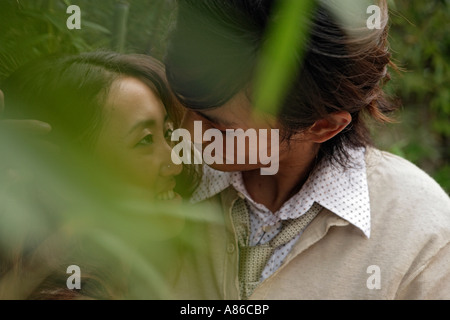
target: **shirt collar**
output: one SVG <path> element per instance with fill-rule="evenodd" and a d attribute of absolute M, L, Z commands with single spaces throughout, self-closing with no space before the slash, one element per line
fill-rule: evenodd
<path fill-rule="evenodd" d="M 203 174 L 202 175 L 201 181 L 191 197 L 190 202 L 193 203 L 197 203 L 213 197 L 221 192 L 231 185 L 232 177 L 232 172 L 223 172 L 216 170 L 205 164 L 203 164 L 202 167 Z"/>
<path fill-rule="evenodd" d="M 283 220 L 296 218 L 307 212 L 312 205 L 316 202 L 322 206 L 360 229 L 366 237 L 370 238 L 370 204 L 366 173 L 365 154 L 365 149 L 348 149 L 351 160 L 351 168 L 343 168 L 339 165 L 321 161 L 305 183 L 299 192 L 289 199 L 275 214 L 279 219 Z M 220 172 L 204 164 L 202 180 L 191 198 L 191 203 L 196 203 L 212 197 L 221 192 L 231 185 L 259 210 L 267 210 L 264 205 L 254 202 L 248 194 L 242 182 L 242 172 Z"/>

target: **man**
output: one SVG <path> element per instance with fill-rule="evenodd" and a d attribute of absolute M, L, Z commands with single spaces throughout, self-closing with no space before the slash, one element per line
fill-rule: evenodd
<path fill-rule="evenodd" d="M 215 129 L 223 133 L 223 138 L 214 135 L 223 145 L 224 153 L 214 155 L 216 161 L 204 167 L 202 182 L 194 194 L 191 202 L 220 204 L 224 227 L 207 223 L 202 227 L 197 225 L 195 236 L 204 237 L 201 249 L 186 263 L 179 290 L 182 299 L 450 299 L 450 199 L 436 182 L 408 161 L 372 147 L 364 116 L 383 122 L 388 120 L 387 113 L 395 109 L 383 94 L 382 85 L 389 77 L 387 66 L 391 64 L 387 44 L 387 1 L 377 2 L 383 13 L 381 28 L 369 31 L 355 32 L 335 15 L 328 1 L 323 1 L 315 8 L 303 61 L 298 61 L 296 78 L 276 115 L 258 113 L 253 97 L 258 58 L 271 22 L 276 21 L 274 10 L 277 1 L 245 0 L 218 1 L 182 0 L 179 4 L 177 24 L 171 35 L 166 59 L 167 77 L 180 101 L 186 108 L 184 127 L 191 131 L 198 149 L 204 151 L 214 143 L 208 130 Z M 262 174 L 261 168 L 267 168 L 267 163 L 249 161 L 253 153 L 260 154 L 260 145 L 247 144 L 244 150 L 225 144 L 230 132 L 241 129 L 281 133 L 280 145 L 274 146 L 270 135 L 258 137 L 258 143 L 264 138 L 267 153 L 279 150 L 278 169 L 274 175 Z M 199 122 L 203 131 L 200 135 L 193 130 Z M 236 162 L 238 152 L 247 161 Z M 203 215 L 214 215 L 213 211 L 204 211 Z"/>

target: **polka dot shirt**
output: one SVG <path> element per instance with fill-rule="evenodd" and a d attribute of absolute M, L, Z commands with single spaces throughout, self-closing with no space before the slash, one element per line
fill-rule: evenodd
<path fill-rule="evenodd" d="M 326 162 L 319 163 L 299 192 L 289 199 L 278 211 L 273 213 L 263 205 L 254 201 L 249 195 L 246 189 L 241 172 L 220 172 L 205 165 L 202 181 L 192 197 L 191 202 L 195 203 L 211 197 L 221 192 L 231 185 L 235 188 L 241 198 L 245 199 L 250 215 L 250 245 L 266 244 L 280 232 L 283 220 L 294 219 L 306 213 L 315 202 L 352 224 L 361 230 L 365 236 L 370 237 L 370 206 L 366 174 L 365 155 L 365 149 L 348 150 L 352 158 L 352 167 L 345 169 Z M 278 269 L 302 234 L 299 234 L 288 243 L 276 249 L 263 271 L 261 280 L 266 279 Z"/>

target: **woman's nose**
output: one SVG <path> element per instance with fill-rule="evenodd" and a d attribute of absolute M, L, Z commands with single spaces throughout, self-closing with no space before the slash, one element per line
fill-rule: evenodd
<path fill-rule="evenodd" d="M 171 156 L 172 152 L 172 148 L 167 144 L 166 144 L 163 149 L 164 149 L 162 152 L 161 157 L 163 157 L 161 164 L 160 171 L 161 176 L 162 176 L 166 177 L 179 175 L 183 169 L 181 164 L 175 164 L 172 160 Z"/>
<path fill-rule="evenodd" d="M 161 168 L 160 171 L 161 176 L 168 177 L 175 176 L 179 175 L 182 171 L 182 165 L 179 165 L 174 163 L 170 161 L 171 162 L 167 162 L 163 163 Z"/>

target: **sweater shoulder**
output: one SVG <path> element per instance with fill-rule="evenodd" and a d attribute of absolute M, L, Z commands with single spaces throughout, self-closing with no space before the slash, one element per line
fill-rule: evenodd
<path fill-rule="evenodd" d="M 386 215 L 413 222 L 413 224 L 423 227 L 428 226 L 432 229 L 445 229 L 446 233 L 450 234 L 450 198 L 438 183 L 424 171 L 409 161 L 403 158 L 392 154 L 388 152 L 375 149 L 368 149 L 366 157 L 367 176 L 371 206 L 371 210 L 373 214 Z"/>
<path fill-rule="evenodd" d="M 406 193 L 413 191 L 418 195 L 424 194 L 435 198 L 439 198 L 443 201 L 449 203 L 450 199 L 442 188 L 431 176 L 411 162 L 401 157 L 388 152 L 375 149 L 369 149 L 366 158 L 367 176 L 370 181 L 377 186 L 382 187 L 388 187 L 400 193 Z"/>

